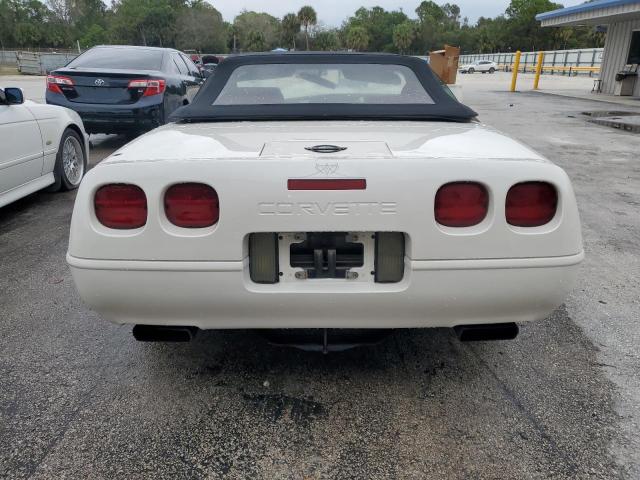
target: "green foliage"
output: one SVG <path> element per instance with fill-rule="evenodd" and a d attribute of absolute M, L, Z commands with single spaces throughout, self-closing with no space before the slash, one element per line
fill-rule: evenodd
<path fill-rule="evenodd" d="M 487 53 L 499 51 L 509 51 L 513 50 L 510 40 L 509 31 L 509 23 L 505 17 L 499 16 L 494 19 L 480 18 L 476 26 L 474 43 L 479 53 Z"/>
<path fill-rule="evenodd" d="M 112 41 L 117 42 L 123 40 L 128 43 L 157 46 L 170 46 L 175 44 L 176 23 L 180 7 L 184 7 L 184 3 L 170 0 L 116 0 L 113 5 L 114 17 L 112 24 Z"/>
<path fill-rule="evenodd" d="M 394 27 L 393 32 L 393 43 L 400 53 L 405 53 L 410 47 L 415 36 L 415 26 L 413 22 L 407 21 L 403 23 Z"/>
<path fill-rule="evenodd" d="M 371 51 L 395 51 L 393 36 L 394 28 L 408 21 L 408 17 L 400 11 L 387 11 L 380 7 L 374 7 L 369 9 L 362 7 L 357 10 L 354 15 L 345 22 L 343 29 L 348 33 L 354 27 L 361 27 L 365 29 L 369 40 L 366 47 Z"/>
<path fill-rule="evenodd" d="M 234 24 L 237 40 L 236 49 L 243 51 L 260 51 L 269 50 L 279 46 L 280 38 L 280 21 L 276 18 L 266 13 L 259 13 L 245 10 L 235 18 Z M 257 33 L 261 33 L 261 39 L 258 39 Z"/>
<path fill-rule="evenodd" d="M 424 55 L 447 44 L 460 46 L 463 53 L 486 53 L 500 51 L 585 48 L 603 46 L 605 35 L 587 27 L 555 28 L 541 28 L 534 16 L 539 13 L 560 7 L 551 0 L 511 0 L 503 15 L 492 18 L 481 17 L 472 26 L 461 14 L 459 6 L 454 3 L 439 4 L 432 0 L 416 0 L 416 20 L 411 20 L 402 10 L 388 11 L 381 7 L 360 7 L 337 29 L 328 29 L 318 25 L 317 13 L 311 5 L 303 6 L 298 12 L 285 15 L 281 20 L 264 12 L 242 11 L 231 24 L 224 22 L 220 13 L 206 0 L 45 0 L 0 0 L 0 48 L 32 48 L 43 47 L 75 49 L 77 41 L 84 48 L 103 43 L 149 45 L 193 49 L 210 53 L 224 53 L 230 48 L 235 51 L 258 51 L 282 47 L 295 48 L 303 43 L 306 49 L 331 50 L 346 48 L 362 51 L 385 51 Z"/>
<path fill-rule="evenodd" d="M 505 13 L 508 20 L 510 38 L 515 44 L 513 49 L 539 50 L 550 49 L 555 45 L 554 38 L 557 32 L 550 28 L 543 29 L 535 18 L 537 14 L 559 8 L 562 6 L 547 0 L 512 0 Z"/>
<path fill-rule="evenodd" d="M 313 49 L 317 51 L 336 51 L 340 49 L 341 45 L 339 35 L 337 30 L 333 29 L 331 30 L 322 30 L 316 33 L 313 39 Z"/>
<path fill-rule="evenodd" d="M 459 41 L 456 37 L 460 30 L 460 25 L 459 20 L 460 14 L 460 10 L 457 5 L 447 3 L 441 6 L 438 5 L 432 1 L 423 1 L 416 9 L 416 13 L 418 17 L 418 33 L 417 37 L 420 44 L 428 51 L 442 48 L 444 43 L 449 42 L 459 45 Z"/>
<path fill-rule="evenodd" d="M 300 31 L 301 23 L 298 17 L 295 13 L 289 13 L 284 16 L 281 23 L 282 34 L 283 34 L 285 44 L 291 43 L 291 48 L 295 50 L 296 48 L 296 44 L 295 40 Z"/>
<path fill-rule="evenodd" d="M 266 50 L 266 42 L 263 32 L 254 30 L 249 32 L 247 36 L 246 43 L 246 50 L 254 52 L 258 52 Z"/>
<path fill-rule="evenodd" d="M 80 45 L 84 48 L 89 48 L 94 46 L 103 44 L 107 43 L 108 36 L 106 31 L 101 25 L 97 24 L 93 24 L 87 28 L 82 36 L 79 40 Z"/>
<path fill-rule="evenodd" d="M 366 50 L 369 44 L 370 39 L 367 31 L 365 27 L 357 25 L 350 27 L 347 31 L 346 36 L 346 40 L 348 48 L 357 51 L 362 51 Z"/>
<path fill-rule="evenodd" d="M 37 0 L 0 0 L 0 44 L 5 47 L 18 46 L 32 46 L 36 47 L 47 46 L 58 46 L 60 42 L 65 40 L 60 29 L 55 26 L 55 18 L 50 10 L 44 4 Z"/>
<path fill-rule="evenodd" d="M 415 11 L 421 24 L 437 24 L 441 22 L 445 19 L 445 13 L 443 9 L 433 1 L 422 1 Z"/>
<path fill-rule="evenodd" d="M 180 50 L 194 49 L 200 52 L 225 52 L 228 34 L 227 30 L 227 26 L 223 20 L 221 13 L 210 4 L 202 0 L 196 0 L 191 4 L 191 8 L 182 9 L 177 19 L 177 24 L 175 46 Z"/>

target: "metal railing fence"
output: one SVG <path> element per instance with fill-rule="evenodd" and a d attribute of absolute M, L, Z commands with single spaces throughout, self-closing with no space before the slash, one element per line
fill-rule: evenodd
<path fill-rule="evenodd" d="M 589 49 L 559 50 L 545 51 L 542 73 L 559 74 L 587 74 L 592 75 L 599 72 L 602 62 L 603 48 L 593 48 Z M 500 68 L 507 71 L 511 70 L 514 63 L 515 52 L 509 52 L 507 53 L 473 54 L 460 56 L 460 65 L 468 64 L 480 60 L 487 60 L 496 62 Z M 520 70 L 524 72 L 534 72 L 539 52 L 522 52 L 520 62 Z"/>

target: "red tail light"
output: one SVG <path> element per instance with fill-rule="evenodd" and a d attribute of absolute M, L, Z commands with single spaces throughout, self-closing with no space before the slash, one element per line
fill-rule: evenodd
<path fill-rule="evenodd" d="M 128 85 L 128 89 L 137 89 L 142 90 L 142 96 L 151 96 L 160 94 L 164 93 L 166 88 L 166 84 L 165 80 L 161 79 L 140 79 L 136 80 L 131 80 Z"/>
<path fill-rule="evenodd" d="M 471 182 L 453 182 L 444 185 L 438 189 L 435 199 L 435 218 L 438 223 L 445 226 L 454 227 L 467 227 L 475 225 L 481 222 L 486 216 L 488 210 L 489 196 L 485 187 L 479 183 Z"/>
<path fill-rule="evenodd" d="M 96 216 L 100 223 L 107 227 L 115 229 L 133 229 L 142 227 L 146 224 L 147 214 L 147 200 L 144 192 L 139 186 L 128 184 L 110 184 L 99 188 L 96 192 L 94 199 L 94 207 Z"/>
<path fill-rule="evenodd" d="M 522 182 L 511 187 L 507 195 L 506 202 L 506 216 L 507 222 L 511 225 L 523 227 L 534 227 L 543 225 L 551 221 L 556 214 L 558 198 L 556 188 L 552 185 L 545 182 Z"/>
<path fill-rule="evenodd" d="M 202 228 L 211 226 L 218 222 L 219 216 L 219 201 L 217 193 L 213 188 L 207 185 L 198 183 L 185 183 L 171 186 L 167 191 L 164 199 L 165 213 L 169 221 L 174 225 L 185 228 Z"/>
<path fill-rule="evenodd" d="M 47 75 L 47 88 L 50 92 L 61 94 L 63 93 L 60 86 L 74 86 L 74 83 L 72 79 L 68 77 L 53 75 Z"/>

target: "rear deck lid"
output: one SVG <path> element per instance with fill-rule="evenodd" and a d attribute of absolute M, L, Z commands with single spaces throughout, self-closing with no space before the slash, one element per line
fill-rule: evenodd
<path fill-rule="evenodd" d="M 70 87 L 63 87 L 62 91 L 69 101 L 76 103 L 111 104 L 133 104 L 142 97 L 142 89 L 129 88 L 130 80 L 140 80 L 152 78 L 162 78 L 161 72 L 145 70 L 85 69 L 64 68 L 51 73 L 53 75 L 66 77 L 71 79 L 74 85 Z"/>
<path fill-rule="evenodd" d="M 485 126 L 475 123 L 427 122 L 336 122 L 320 121 L 306 122 L 297 121 L 293 122 L 232 122 L 181 124 L 170 124 L 155 130 L 131 142 L 102 163 L 117 163 L 137 161 L 156 161 L 168 159 L 250 159 L 257 158 L 264 160 L 292 159 L 333 163 L 337 160 L 362 159 L 392 159 L 408 158 L 420 161 L 435 159 L 469 159 L 480 162 L 489 159 L 548 161 L 528 147 Z M 345 149 L 327 153 L 306 149 L 325 146 Z"/>

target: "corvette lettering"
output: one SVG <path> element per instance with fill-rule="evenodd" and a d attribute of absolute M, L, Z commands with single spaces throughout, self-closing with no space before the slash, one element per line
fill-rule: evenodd
<path fill-rule="evenodd" d="M 258 204 L 259 215 L 281 215 L 285 216 L 298 215 L 338 216 L 343 215 L 395 215 L 397 212 L 397 202 L 263 202 Z"/>

